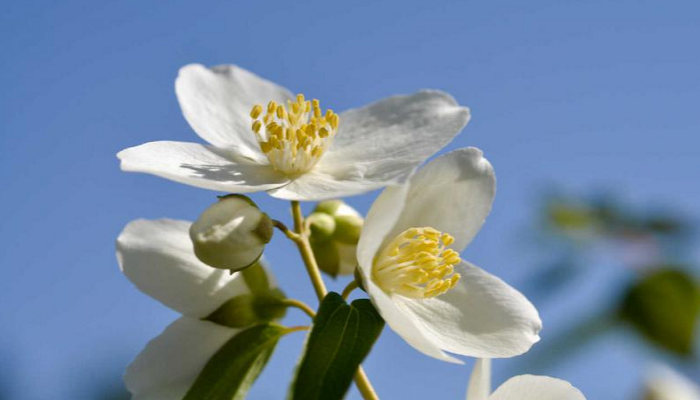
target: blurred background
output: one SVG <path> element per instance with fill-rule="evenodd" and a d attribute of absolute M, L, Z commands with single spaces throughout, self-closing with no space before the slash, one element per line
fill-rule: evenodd
<path fill-rule="evenodd" d="M 176 314 L 136 290 L 117 268 L 113 243 L 123 226 L 132 219 L 166 217 L 192 220 L 216 198 L 214 193 L 143 175 L 121 173 L 115 154 L 124 148 L 155 140 L 201 141 L 183 120 L 172 86 L 179 68 L 188 63 L 235 63 L 340 111 L 393 95 L 430 87 L 444 90 L 472 109 L 473 120 L 446 150 L 467 146 L 481 147 L 496 169 L 500 184 L 493 212 L 481 233 L 462 255 L 524 292 L 537 306 L 544 322 L 541 342 L 526 356 L 494 362 L 494 385 L 520 373 L 546 374 L 569 380 L 591 399 L 639 399 L 649 366 L 660 361 L 698 383 L 700 376 L 695 325 L 700 308 L 697 280 L 700 255 L 696 231 L 700 207 L 699 173 L 700 96 L 699 3 L 690 1 L 385 2 L 146 2 L 4 1 L 0 18 L 0 172 L 3 218 L 0 235 L 0 399 L 128 399 L 120 381 L 124 368 L 146 343 L 176 318 Z M 437 362 L 417 353 L 387 329 L 364 365 L 382 398 L 463 398 L 471 368 Z M 249 397 L 253 399 L 283 399 L 303 337 L 298 335 L 285 338 Z M 266 254 L 281 284 L 289 294 L 315 304 L 313 293 L 292 245 L 278 234 Z M 257 194 L 253 199 L 275 218 L 290 221 L 287 203 Z M 377 193 L 349 199 L 351 204 L 365 213 Z M 305 320 L 298 312 L 290 311 L 289 323 Z M 340 279 L 330 287 L 341 290 L 348 279 Z"/>

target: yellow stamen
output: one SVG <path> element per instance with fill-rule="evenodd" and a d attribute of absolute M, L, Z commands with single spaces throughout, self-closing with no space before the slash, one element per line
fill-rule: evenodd
<path fill-rule="evenodd" d="M 295 176 L 308 171 L 313 168 L 330 146 L 337 132 L 339 124 L 339 116 L 330 109 L 323 112 L 319 100 L 308 101 L 303 94 L 298 94 L 295 101 L 287 101 L 287 106 L 271 101 L 267 104 L 265 115 L 263 105 L 255 105 L 251 110 L 250 115 L 253 120 L 251 127 L 256 136 L 261 149 L 266 155 L 273 168 L 291 176 Z"/>
<path fill-rule="evenodd" d="M 444 294 L 455 286 L 460 278 L 460 274 L 454 272 L 454 266 L 462 262 L 457 251 L 446 247 L 454 243 L 454 238 L 448 234 L 429 227 L 411 228 L 398 235 L 381 251 L 375 260 L 372 272 L 372 279 L 385 291 L 416 299 L 421 299 L 434 297 Z"/>
<path fill-rule="evenodd" d="M 250 115 L 252 119 L 257 119 L 258 117 L 262 112 L 262 106 L 260 105 L 255 105 L 252 109 Z"/>

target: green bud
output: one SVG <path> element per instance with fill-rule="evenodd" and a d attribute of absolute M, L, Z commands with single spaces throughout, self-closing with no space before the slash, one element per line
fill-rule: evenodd
<path fill-rule="evenodd" d="M 316 242 L 326 242 L 334 235 L 336 228 L 336 222 L 333 216 L 323 213 L 315 212 L 307 217 L 307 221 L 310 233 L 310 240 Z"/>
<path fill-rule="evenodd" d="M 318 203 L 314 210 L 314 213 L 318 212 L 319 213 L 324 213 L 329 215 L 334 216 L 341 205 L 344 205 L 344 202 L 341 200 L 325 200 L 327 201 L 322 201 Z"/>
<path fill-rule="evenodd" d="M 339 215 L 335 217 L 336 227 L 333 238 L 339 242 L 347 244 L 356 244 L 358 243 L 364 220 L 361 217 L 353 215 Z"/>
<path fill-rule="evenodd" d="M 318 265 L 321 270 L 335 278 L 336 276 L 340 274 L 340 255 L 338 250 L 336 244 L 331 241 L 319 242 L 311 241 L 311 247 Z"/>
<path fill-rule="evenodd" d="M 236 271 L 244 269 L 254 264 L 261 256 L 266 244 L 270 241 L 273 233 L 273 225 L 269 217 L 264 213 L 247 197 L 240 195 L 221 196 L 219 201 L 206 209 L 192 225 L 190 229 L 190 237 L 193 243 L 195 253 L 199 260 L 214 268 L 225 269 Z"/>
<path fill-rule="evenodd" d="M 204 319 L 215 323 L 221 325 L 233 328 L 244 328 L 258 323 L 269 322 L 274 320 L 278 320 L 284 317 L 287 307 L 280 302 L 286 297 L 279 289 L 271 289 L 266 292 L 258 294 L 246 294 L 237 296 L 227 301 L 215 311 Z"/>
<path fill-rule="evenodd" d="M 320 269 L 333 277 L 352 274 L 357 263 L 356 258 L 356 249 L 363 223 L 363 219 L 357 211 L 340 200 L 327 200 L 319 203 L 312 214 L 307 217 L 310 230 L 310 241 Z"/>

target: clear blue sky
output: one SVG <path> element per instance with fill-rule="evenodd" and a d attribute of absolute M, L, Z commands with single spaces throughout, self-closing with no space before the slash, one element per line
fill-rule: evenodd
<path fill-rule="evenodd" d="M 0 167 L 2 218 L 0 225 L 0 362 L 0 388 L 13 399 L 90 399 L 95 387 L 114 378 L 148 341 L 177 316 L 139 292 L 119 273 L 114 255 L 114 240 L 125 223 L 137 217 L 194 219 L 216 194 L 144 175 L 120 173 L 115 155 L 120 149 L 153 140 L 199 141 L 182 117 L 172 87 L 178 68 L 187 63 L 235 63 L 342 111 L 394 94 L 425 88 L 443 88 L 472 109 L 472 122 L 450 147 L 479 146 L 493 163 L 500 181 L 494 211 L 480 235 L 463 256 L 516 285 L 540 257 L 523 244 L 542 189 L 555 182 L 578 194 L 605 187 L 640 205 L 661 206 L 697 217 L 700 213 L 700 110 L 699 2 L 634 1 L 368 2 L 282 2 L 272 6 L 258 2 L 213 2 L 75 1 L 6 1 L 0 14 Z M 463 398 L 470 369 L 426 359 L 386 330 L 365 366 L 383 398 Z M 546 373 L 571 380 L 593 399 L 630 399 L 647 360 L 653 355 L 625 337 L 614 337 Z M 611 269 L 599 268 L 557 305 L 541 305 L 546 335 L 605 295 Z M 249 397 L 256 399 L 282 399 L 302 337 L 286 339 Z M 311 290 L 289 244 L 277 237 L 267 254 L 282 285 L 290 294 L 313 302 Z M 286 203 L 259 195 L 254 197 L 272 216 L 288 218 Z M 351 203 L 365 212 L 376 193 L 351 199 Z M 508 362 L 495 363 L 497 382 L 504 380 Z"/>

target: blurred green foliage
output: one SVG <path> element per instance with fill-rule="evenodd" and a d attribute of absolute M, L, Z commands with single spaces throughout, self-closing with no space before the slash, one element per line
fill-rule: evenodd
<path fill-rule="evenodd" d="M 693 355 L 693 344 L 695 328 L 700 312 L 700 288 L 694 278 L 681 270 L 667 267 L 653 272 L 634 283 L 625 293 L 618 313 L 622 319 L 629 322 L 647 339 L 667 350 L 683 356 Z"/>
<path fill-rule="evenodd" d="M 544 225 L 552 229 L 555 234 L 564 234 L 585 231 L 605 236 L 616 235 L 645 234 L 680 236 L 689 234 L 692 230 L 690 224 L 684 219 L 666 212 L 642 212 L 636 211 L 628 205 L 622 204 L 610 197 L 597 196 L 590 199 L 559 196 L 553 196 L 545 201 L 544 212 Z"/>
<path fill-rule="evenodd" d="M 567 295 L 562 289 L 584 277 L 593 262 L 603 262 L 607 265 L 618 265 L 628 272 L 615 275 L 620 284 L 607 287 L 619 287 L 620 292 L 593 315 L 582 317 L 580 323 L 550 339 L 548 343 L 536 350 L 529 360 L 530 365 L 552 364 L 560 356 L 569 356 L 576 349 L 605 333 L 624 325 L 630 327 L 648 344 L 676 356 L 690 359 L 696 355 L 697 324 L 700 317 L 700 285 L 694 274 L 697 270 L 692 252 L 695 243 L 694 224 L 690 218 L 666 211 L 640 210 L 609 195 L 599 195 L 584 197 L 554 195 L 546 198 L 541 208 L 539 232 L 545 254 L 552 259 L 533 272 L 523 290 L 540 308 L 545 301 L 556 301 L 556 295 Z"/>

